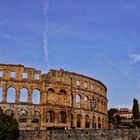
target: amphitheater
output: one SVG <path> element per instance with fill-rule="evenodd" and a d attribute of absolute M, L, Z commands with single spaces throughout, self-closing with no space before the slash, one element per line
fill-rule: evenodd
<path fill-rule="evenodd" d="M 43 130 L 55 128 L 61 129 L 80 128 L 97 128 L 108 129 L 107 102 L 107 89 L 105 85 L 100 81 L 87 76 L 86 76 L 72 72 L 64 71 L 63 69 L 57 70 L 50 70 L 47 74 L 42 74 L 41 71 L 34 68 L 25 67 L 22 65 L 0 64 L 0 106 L 4 111 L 6 113 L 15 117 L 19 121 L 19 130 Z"/>

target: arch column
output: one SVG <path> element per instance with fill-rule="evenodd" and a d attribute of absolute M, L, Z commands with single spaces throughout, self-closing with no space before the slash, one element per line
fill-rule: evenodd
<path fill-rule="evenodd" d="M 75 127 L 76 129 L 77 125 L 77 114 L 75 112 L 73 115 L 73 127 Z"/>
<path fill-rule="evenodd" d="M 84 96 L 79 95 L 81 96 L 80 101 L 80 108 L 84 108 Z"/>
<path fill-rule="evenodd" d="M 73 108 L 76 108 L 76 94 L 73 94 Z"/>
<path fill-rule="evenodd" d="M 45 130 L 46 128 L 46 109 L 42 108 L 44 107 L 42 106 L 40 114 L 41 115 L 40 118 L 40 127 Z"/>
<path fill-rule="evenodd" d="M 6 86 L 2 86 L 2 103 L 6 103 L 7 95 L 7 91 Z"/>
<path fill-rule="evenodd" d="M 46 89 L 46 83 L 43 83 L 43 86 L 41 91 L 40 92 L 40 103 L 42 104 L 46 104 L 46 98 L 47 100 L 46 94 L 47 96 Z"/>
<path fill-rule="evenodd" d="M 92 128 L 92 115 L 89 115 L 89 124 L 90 122 L 89 127 L 90 128 Z"/>
<path fill-rule="evenodd" d="M 58 126 L 58 112 L 54 112 L 54 119 L 55 117 L 54 122 L 54 126 Z"/>
<path fill-rule="evenodd" d="M 25 111 L 29 112 L 27 114 L 27 123 L 30 124 L 32 120 L 32 110 L 31 106 L 28 106 L 27 110 Z"/>
<path fill-rule="evenodd" d="M 87 103 L 87 109 L 90 109 L 91 112 L 92 99 L 89 97 L 88 98 Z"/>
<path fill-rule="evenodd" d="M 16 103 L 19 104 L 20 98 L 20 90 L 18 90 L 20 89 L 16 90 Z"/>
<path fill-rule="evenodd" d="M 32 89 L 28 89 L 28 103 L 31 104 L 32 104 Z"/>
<path fill-rule="evenodd" d="M 82 115 L 81 122 L 81 128 L 85 128 L 85 116 Z"/>

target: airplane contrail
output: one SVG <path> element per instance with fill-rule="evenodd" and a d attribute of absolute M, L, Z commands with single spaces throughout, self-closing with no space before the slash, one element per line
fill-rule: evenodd
<path fill-rule="evenodd" d="M 48 14 L 49 4 L 49 0 L 43 0 L 43 6 L 44 18 L 45 22 L 43 32 L 43 48 L 45 56 L 45 60 L 48 68 L 49 68 L 49 64 L 48 53 L 48 25 L 49 27 L 48 22 Z"/>

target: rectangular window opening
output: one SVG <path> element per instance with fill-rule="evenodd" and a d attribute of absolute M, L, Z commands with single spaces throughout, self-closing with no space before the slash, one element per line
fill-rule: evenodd
<path fill-rule="evenodd" d="M 28 76 L 28 73 L 24 72 L 23 74 L 22 72 L 22 78 L 26 78 L 27 80 Z"/>
<path fill-rule="evenodd" d="M 0 71 L 0 77 L 4 76 L 3 75 L 3 71 Z"/>
<path fill-rule="evenodd" d="M 34 76 L 35 80 L 39 80 L 39 74 L 35 74 Z"/>
<path fill-rule="evenodd" d="M 15 78 L 16 76 L 16 72 L 11 72 L 10 75 L 10 77 Z"/>
<path fill-rule="evenodd" d="M 80 81 L 78 79 L 76 82 L 77 87 L 78 86 L 80 86 Z"/>
<path fill-rule="evenodd" d="M 85 82 L 84 87 L 87 88 L 87 82 Z"/>

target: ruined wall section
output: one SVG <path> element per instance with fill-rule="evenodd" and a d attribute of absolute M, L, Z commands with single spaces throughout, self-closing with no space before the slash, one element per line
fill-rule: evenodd
<path fill-rule="evenodd" d="M 43 98 L 42 94 L 42 86 L 41 71 L 37 70 L 33 68 L 24 67 L 23 65 L 5 65 L 1 64 L 0 67 L 0 87 L 2 90 L 2 99 L 0 105 L 4 111 L 5 112 L 10 115 L 14 115 L 14 116 L 19 122 L 20 130 L 22 130 L 33 129 L 39 126 L 35 126 L 40 124 L 35 124 L 35 125 L 31 123 L 33 119 L 34 114 L 37 110 L 38 114 L 38 118 L 40 118 L 41 115 L 39 114 L 43 114 L 42 109 L 42 102 Z M 34 94 L 38 94 L 38 99 L 36 100 L 35 101 L 36 95 L 34 96 Z M 20 95 L 21 93 L 22 91 L 22 95 Z M 41 120 L 40 123 L 42 122 Z M 34 101 L 33 100 L 34 97 Z"/>
<path fill-rule="evenodd" d="M 61 69 L 62 70 L 50 70 L 50 72 L 46 75 L 47 83 L 47 88 L 50 89 L 50 88 L 54 90 L 56 94 L 52 94 L 47 96 L 48 97 L 47 101 L 48 103 L 57 104 L 64 106 L 67 106 L 69 114 L 69 118 L 66 118 L 72 123 L 69 125 L 76 128 L 78 123 L 77 118 L 79 114 L 80 118 L 79 127 L 84 128 L 86 127 L 86 120 L 89 128 L 108 128 L 107 106 L 107 101 L 108 103 L 107 96 L 107 89 L 103 83 L 99 81 L 83 75 L 78 74 L 65 71 Z M 58 95 L 59 91 L 57 89 L 66 91 L 66 94 L 62 94 L 62 96 Z M 79 102 L 78 99 L 77 94 L 79 97 Z"/>
<path fill-rule="evenodd" d="M 46 74 L 41 74 L 41 71 L 33 68 L 24 67 L 23 65 L 8 65 L 0 64 L 0 105 L 6 114 L 13 115 L 19 122 L 19 126 L 20 130 L 35 130 L 33 129 L 45 130 L 51 127 L 63 127 L 67 128 L 71 127 L 78 128 L 108 128 L 107 111 L 107 88 L 102 82 L 92 78 L 79 74 L 62 70 L 51 70 Z"/>

